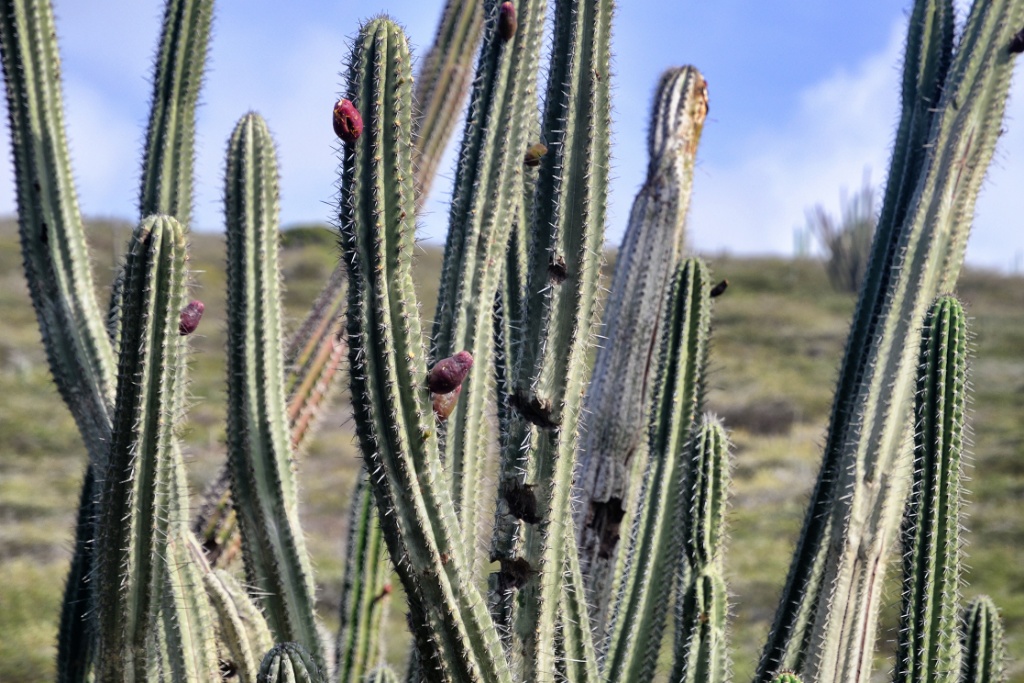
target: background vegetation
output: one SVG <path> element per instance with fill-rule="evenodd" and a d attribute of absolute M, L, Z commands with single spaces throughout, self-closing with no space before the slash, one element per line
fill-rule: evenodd
<path fill-rule="evenodd" d="M 715 304 L 710 404 L 724 419 L 735 443 L 733 489 L 727 569 L 732 602 L 736 681 L 748 680 L 773 612 L 817 467 L 837 369 L 854 303 L 853 296 L 832 291 L 822 263 L 814 260 L 744 259 L 708 255 L 715 279 L 729 278 L 729 289 Z M 14 221 L 1 221 L 0 230 L 0 512 L 0 682 L 44 681 L 53 677 L 56 625 L 85 455 L 77 431 L 51 381 L 23 277 Z M 1012 681 L 1024 681 L 1024 300 L 1024 278 L 966 270 L 958 290 L 971 315 L 976 359 L 972 365 L 974 457 L 969 466 L 967 596 L 988 592 L 1002 611 L 1006 624 Z M 345 397 L 340 395 L 300 463 L 304 526 L 317 569 L 319 611 L 328 623 L 336 620 L 348 499 L 359 462 Z M 192 235 L 192 266 L 197 272 L 196 296 L 206 302 L 206 313 L 193 343 L 191 405 L 185 436 L 193 493 L 200 493 L 224 458 L 224 242 L 218 235 Z M 333 235 L 318 225 L 284 233 L 282 263 L 286 287 L 285 305 L 293 323 L 298 323 L 338 258 Z M 121 254 L 130 226 L 113 221 L 93 221 L 89 231 L 97 283 L 111 281 L 115 256 Z M 424 247 L 417 265 L 424 311 L 433 311 L 442 250 Z M 388 641 L 389 657 L 399 663 L 408 651 L 400 596 L 392 609 L 395 638 Z M 891 652 L 898 594 L 888 595 L 881 649 Z M 880 662 L 877 671 L 888 681 L 886 666 Z"/>

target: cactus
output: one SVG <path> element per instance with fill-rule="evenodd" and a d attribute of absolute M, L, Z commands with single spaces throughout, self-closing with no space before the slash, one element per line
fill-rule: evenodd
<path fill-rule="evenodd" d="M 711 289 L 705 265 L 680 256 L 696 144 L 707 112 L 706 83 L 693 67 L 669 71 L 662 79 L 651 120 L 649 177 L 635 204 L 609 304 L 607 337 L 590 382 L 591 339 L 599 328 L 598 297 L 610 136 L 610 0 L 555 0 L 544 112 L 538 119 L 537 81 L 547 5 L 543 0 L 475 3 L 450 2 L 437 37 L 445 63 L 427 60 L 418 121 L 408 48 L 401 30 L 384 16 L 365 23 L 353 45 L 346 90 L 335 112 L 342 156 L 340 239 L 347 282 L 337 270 L 286 352 L 281 332 L 277 253 L 277 173 L 272 139 L 258 114 L 244 115 L 229 141 L 225 195 L 229 278 L 229 476 L 218 477 L 200 521 L 189 528 L 184 465 L 175 429 L 184 417 L 185 351 L 202 309 L 186 297 L 193 119 L 210 23 L 210 1 L 168 0 L 139 198 L 142 217 L 104 316 L 95 302 L 64 138 L 53 15 L 46 0 L 0 0 L 0 47 L 8 94 L 25 270 L 53 374 L 89 452 L 59 640 L 59 680 L 215 680 L 221 674 L 245 680 L 391 680 L 392 670 L 375 669 L 384 583 L 380 543 L 385 543 L 406 593 L 414 645 L 409 681 L 650 681 L 669 604 L 677 605 L 673 680 L 723 681 L 729 675 L 722 528 L 729 466 L 724 429 L 701 414 L 711 299 L 728 281 Z M 900 676 L 925 677 L 917 655 L 951 675 L 958 666 L 952 634 L 959 534 L 956 517 L 957 436 L 950 436 L 946 468 L 908 467 L 917 366 L 955 389 L 962 375 L 919 360 L 919 350 L 962 353 L 962 334 L 951 347 L 937 343 L 958 308 L 947 299 L 924 326 L 928 305 L 955 284 L 974 200 L 1000 126 L 1024 0 L 976 1 L 954 53 L 951 5 L 937 0 L 917 1 L 907 43 L 903 112 L 879 226 L 840 376 L 822 468 L 758 675 L 764 681 L 862 681 L 870 674 L 881 571 L 908 491 L 912 507 L 905 524 L 908 576 Z M 299 522 L 294 459 L 343 356 L 338 315 L 346 298 L 352 408 L 366 468 L 353 507 L 342 629 L 335 657 L 315 616 L 313 577 Z M 463 59 L 483 34 L 459 159 L 438 305 L 427 351 L 410 272 L 417 206 L 436 167 L 424 140 L 450 125 Z M 968 611 L 963 675 L 998 678 L 1001 647 L 994 608 L 982 601 Z M 934 392 L 920 390 L 918 451 L 936 450 Z M 245 562 L 245 588 L 223 571 L 237 540 Z M 496 510 L 487 558 L 477 551 L 481 513 Z M 486 456 L 494 444 L 499 452 L 496 490 L 483 486 Z M 927 532 L 930 503 L 945 504 L 945 523 Z M 943 496 L 928 500 L 925 474 L 939 475 Z M 942 419 L 962 420 L 962 404 L 942 404 Z M 621 523 L 636 529 L 629 543 L 617 543 Z M 484 581 L 485 558 L 498 568 Z"/>
<path fill-rule="evenodd" d="M 676 598 L 674 662 L 670 680 L 715 683 L 729 680 L 729 659 L 726 636 L 727 596 L 724 578 L 724 556 L 723 552 L 725 505 L 729 479 L 728 442 L 723 428 L 716 419 L 706 416 L 699 425 L 694 425 L 688 479 L 683 498 L 684 560 L 677 571 L 678 584 Z"/>
<path fill-rule="evenodd" d="M 822 465 L 776 617 L 759 665 L 758 680 L 764 681 L 779 668 L 795 668 L 812 680 L 865 681 L 870 673 L 884 560 L 899 527 L 900 504 L 908 488 L 908 435 L 918 335 L 926 309 L 937 294 L 952 289 L 958 274 L 977 192 L 998 138 L 1014 56 L 1006 49 L 1016 27 L 1024 23 L 1024 2 L 975 2 L 952 58 L 952 4 L 918 1 L 911 17 L 904 74 L 903 110 L 882 211 L 843 362 Z"/>
<path fill-rule="evenodd" d="M 602 629 L 607 617 L 613 585 L 626 553 L 618 544 L 619 528 L 629 528 L 634 513 L 626 508 L 627 501 L 635 500 L 638 475 L 646 466 L 645 430 L 653 396 L 653 365 L 649 358 L 661 344 L 666 295 L 676 264 L 681 260 L 684 237 L 684 221 L 689 202 L 697 146 L 707 113 L 707 83 L 693 66 L 669 70 L 662 76 L 652 107 L 648 144 L 649 162 L 647 178 L 635 200 L 618 258 L 605 318 L 617 322 L 603 333 L 606 339 L 597 352 L 593 379 L 587 393 L 585 410 L 590 417 L 582 439 L 576 485 L 581 502 L 574 515 L 582 567 L 597 629 Z"/>
<path fill-rule="evenodd" d="M 636 518 L 624 576 L 615 607 L 605 667 L 609 680 L 650 680 L 658 657 L 658 648 L 669 608 L 664 596 L 671 594 L 684 543 L 680 527 L 681 508 L 689 498 L 684 492 L 684 480 L 692 463 L 688 462 L 687 453 L 690 446 L 690 427 L 702 412 L 710 317 L 709 277 L 705 266 L 694 258 L 676 268 L 670 296 L 666 330 L 652 409 L 650 437 L 650 459 L 638 505 L 641 511 Z"/>
<path fill-rule="evenodd" d="M 326 683 L 326 679 L 322 674 L 313 657 L 300 645 L 296 643 L 282 643 L 267 652 L 260 665 L 258 683 Z"/>
<path fill-rule="evenodd" d="M 1000 683 L 1005 680 L 1005 649 L 1002 623 L 997 610 L 991 599 L 986 596 L 980 596 L 972 601 L 965 610 L 963 632 L 963 660 L 960 680 L 964 683 Z"/>
<path fill-rule="evenodd" d="M 894 682 L 899 683 L 915 681 L 941 682 L 958 680 L 960 671 L 960 644 L 957 630 L 960 583 L 960 469 L 966 399 L 966 336 L 964 314 L 959 302 L 951 297 L 942 297 L 932 306 L 924 323 L 917 383 L 915 450 L 912 487 L 905 514 L 903 530 L 904 568 L 902 607 Z"/>

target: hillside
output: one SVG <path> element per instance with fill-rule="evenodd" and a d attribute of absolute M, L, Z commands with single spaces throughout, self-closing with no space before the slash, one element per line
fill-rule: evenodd
<path fill-rule="evenodd" d="M 729 290 L 715 301 L 710 404 L 732 430 L 735 486 L 729 518 L 731 533 L 727 557 L 734 618 L 735 680 L 747 680 L 773 612 L 818 463 L 835 377 L 855 301 L 830 289 L 821 264 L 812 260 L 739 259 L 716 255 L 708 258 L 716 278 L 729 278 Z M 0 647 L 0 682 L 17 683 L 52 679 L 56 622 L 85 454 L 70 417 L 51 382 L 23 277 L 15 227 L 8 221 L 0 224 L 0 457 Z M 1015 680 L 1024 680 L 1024 340 L 1024 279 L 968 270 L 958 290 L 973 319 L 973 461 L 969 466 L 967 597 L 988 592 L 1004 612 Z M 320 612 L 328 623 L 336 622 L 348 495 L 359 463 L 343 390 L 299 464 L 304 526 L 318 571 Z M 206 313 L 193 342 L 190 420 L 184 433 L 193 491 L 199 494 L 224 457 L 224 243 L 217 235 L 192 235 L 192 266 L 196 273 L 196 295 L 206 303 Z M 288 319 L 298 322 L 337 259 L 332 236 L 314 227 L 286 235 L 283 263 Z M 128 231 L 124 224 L 96 221 L 90 228 L 100 300 L 106 302 L 106 287 Z M 424 249 L 417 264 L 426 313 L 433 311 L 432 285 L 438 281 L 440 251 Z M 883 649 L 892 651 L 895 587 L 884 614 Z M 399 662 L 406 652 L 403 638 L 394 638 L 388 655 Z M 396 630 L 403 622 L 402 606 L 396 603 L 392 613 Z"/>

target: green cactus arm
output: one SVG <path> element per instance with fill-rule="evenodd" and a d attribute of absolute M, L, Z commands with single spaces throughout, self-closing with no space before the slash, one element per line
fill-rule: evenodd
<path fill-rule="evenodd" d="M 927 306 L 939 291 L 949 289 L 957 276 L 974 201 L 999 133 L 1013 59 L 1007 48 L 1016 26 L 1024 22 L 1024 3 L 1013 1 L 975 4 L 948 75 L 930 133 L 926 163 L 919 173 L 907 218 L 884 243 L 876 242 L 844 362 L 822 467 L 776 619 L 760 664 L 759 681 L 781 666 L 802 668 L 810 678 L 859 681 L 869 674 L 883 559 L 899 526 L 900 501 L 905 493 L 909 410 L 916 360 L 913 345 L 904 342 L 914 339 Z M 829 556 L 828 548 L 842 548 L 842 552 Z"/>
<path fill-rule="evenodd" d="M 411 79 L 408 49 L 400 28 L 383 17 L 364 25 L 352 51 L 347 97 L 361 110 L 364 127 L 361 138 L 345 145 L 340 221 L 343 258 L 349 270 L 348 330 L 351 392 L 357 431 L 376 499 L 385 539 L 409 599 L 414 632 L 424 660 L 423 673 L 432 680 L 487 681 L 510 683 L 511 676 L 484 601 L 468 572 L 446 474 L 440 462 L 432 412 L 425 383 L 426 364 L 411 273 L 414 221 L 411 155 Z"/>
<path fill-rule="evenodd" d="M 400 683 L 397 674 L 389 667 L 385 666 L 381 666 L 373 670 L 362 679 L 362 683 Z"/>
<path fill-rule="evenodd" d="M 141 218 L 156 213 L 172 215 L 187 229 L 191 219 L 195 132 L 195 111 L 201 86 L 213 13 L 214 0 L 169 0 L 165 6 L 160 43 L 156 54 L 150 115 L 144 148 L 143 169 L 140 183 L 139 208 Z"/>
<path fill-rule="evenodd" d="M 894 242 L 903 224 L 925 162 L 936 109 L 952 56 L 954 15 L 952 0 L 915 1 L 909 22 L 903 69 L 901 118 L 897 130 L 883 204 L 872 247 L 871 260 L 876 263 L 866 272 L 841 369 L 830 420 L 829 440 L 781 601 L 758 667 L 757 680 L 764 682 L 779 668 L 800 669 L 810 634 L 811 615 L 822 591 L 822 568 L 833 530 L 829 511 L 835 491 L 843 432 L 854 413 L 858 392 L 857 388 L 863 377 L 874 329 L 878 324 L 878 308 L 885 304 L 884 294 L 895 271 L 880 266 L 895 257 Z"/>
<path fill-rule="evenodd" d="M 604 317 L 616 323 L 605 326 L 585 404 L 589 424 L 581 440 L 580 461 L 575 479 L 580 504 L 574 515 L 578 545 L 596 629 L 606 629 L 616 565 L 625 556 L 618 543 L 620 529 L 631 527 L 633 515 L 629 507 L 631 484 L 646 467 L 647 452 L 646 433 L 653 392 L 654 355 L 660 347 L 668 289 L 682 254 L 686 215 L 690 200 L 697 145 L 708 110 L 706 82 L 698 70 L 690 66 L 668 69 L 662 76 L 653 102 L 649 130 L 649 163 L 646 181 L 636 197 L 619 254 Z"/>
<path fill-rule="evenodd" d="M 718 683 L 729 679 L 729 663 L 727 635 L 728 598 L 723 576 L 724 557 L 723 553 L 724 521 L 729 479 L 729 448 L 725 431 L 716 419 L 705 416 L 697 429 L 691 449 L 691 464 L 687 471 L 682 508 L 684 540 L 680 565 L 677 571 L 674 658 L 670 681 Z"/>
<path fill-rule="evenodd" d="M 171 530 L 167 544 L 168 559 L 164 566 L 164 584 L 161 596 L 162 601 L 159 618 L 168 656 L 164 669 L 168 680 L 201 683 L 216 680 L 221 675 L 214 632 L 214 611 L 204 585 L 204 568 L 198 565 L 188 547 L 188 529 L 179 524 Z"/>
<path fill-rule="evenodd" d="M 728 614 L 727 591 L 722 575 L 722 568 L 713 566 L 697 576 L 677 598 L 677 629 L 681 628 L 683 632 L 677 634 L 673 668 L 670 680 L 682 683 L 722 683 L 730 679 L 727 636 L 727 618 Z"/>
<path fill-rule="evenodd" d="M 523 153 L 531 131 L 531 112 L 536 106 L 536 81 L 546 4 L 545 0 L 526 0 L 517 7 L 519 28 L 509 42 L 498 31 L 500 2 L 491 0 L 485 4 L 486 27 L 457 166 L 442 273 L 432 335 L 431 358 L 433 363 L 467 349 L 480 369 L 493 366 L 493 304 L 502 281 L 503 267 L 511 226 L 515 223 L 522 200 Z M 452 474 L 453 495 L 463 531 L 463 543 L 468 549 L 478 546 L 479 515 L 487 506 L 477 500 L 488 450 L 494 437 L 491 416 L 495 377 L 492 372 L 482 370 L 471 374 L 464 384 L 457 404 L 445 424 L 444 459 Z"/>
<path fill-rule="evenodd" d="M 970 602 L 964 612 L 963 638 L 962 683 L 1002 683 L 1006 677 L 1005 663 L 1006 657 L 1003 626 L 996 606 L 988 596 L 979 596 Z"/>
<path fill-rule="evenodd" d="M 961 305 L 954 297 L 939 298 L 929 311 L 923 327 L 915 407 L 916 424 L 913 480 L 902 529 L 904 555 L 902 603 L 894 683 L 909 683 L 918 681 L 955 683 L 960 676 L 959 595 L 961 586 L 960 565 L 960 482 L 967 386 L 966 367 L 967 346 L 965 316 Z"/>
<path fill-rule="evenodd" d="M 83 683 L 88 680 L 95 657 L 96 644 L 94 634 L 87 624 L 92 609 L 91 586 L 87 579 L 92 573 L 95 560 L 93 542 L 94 520 L 97 514 L 98 484 L 94 465 L 91 461 L 87 466 L 81 491 L 75 531 L 75 545 L 71 563 L 65 582 L 58 633 L 57 656 L 57 683 Z"/>
<path fill-rule="evenodd" d="M 473 76 L 472 60 L 482 34 L 484 19 L 481 2 L 477 0 L 447 0 L 435 36 L 434 42 L 424 58 L 417 77 L 414 99 L 419 109 L 414 121 L 414 167 L 416 171 L 416 203 L 418 212 L 427 198 L 447 143 L 455 127 Z"/>
<path fill-rule="evenodd" d="M 590 609 L 586 600 L 583 576 L 579 564 L 578 555 L 569 552 L 565 589 L 562 595 L 560 622 L 564 653 L 565 678 L 568 683 L 597 683 L 601 680 L 598 665 L 598 657 L 591 626 Z M 575 543 L 574 535 L 570 533 L 567 538 L 567 543 Z"/>
<path fill-rule="evenodd" d="M 222 645 L 229 661 L 238 675 L 240 683 L 256 683 L 260 655 L 273 648 L 273 640 L 263 615 L 252 601 L 246 592 L 227 571 L 214 569 L 203 573 L 203 580 L 213 611 L 218 640 Z"/>
<path fill-rule="evenodd" d="M 314 656 L 299 643 L 289 642 L 275 645 L 270 651 L 266 653 L 261 662 L 257 679 L 259 683 L 326 683 L 326 679 Z"/>
<path fill-rule="evenodd" d="M 608 647 L 603 666 L 604 681 L 648 681 L 653 674 L 659 651 L 669 603 L 664 597 L 672 593 L 673 567 L 684 549 L 679 507 L 689 497 L 684 495 L 684 479 L 693 458 L 687 457 L 692 428 L 701 411 L 710 322 L 710 286 L 707 268 L 698 259 L 687 259 L 674 270 L 664 322 L 665 332 L 659 358 L 649 429 L 651 454 L 644 480 L 623 580 L 611 616 Z"/>
<path fill-rule="evenodd" d="M 360 470 L 350 509 L 348 538 L 336 652 L 336 679 L 342 683 L 357 683 L 381 661 L 380 630 L 391 586 L 387 583 L 390 568 L 385 556 L 384 544 L 377 512 L 366 471 Z"/>
<path fill-rule="evenodd" d="M 247 114 L 236 125 L 228 146 L 225 196 L 228 272 L 228 458 L 232 473 L 233 499 L 241 532 L 247 580 L 259 598 L 276 639 L 301 642 L 322 665 L 324 661 L 314 616 L 314 584 L 300 524 L 284 397 L 278 255 L 278 177 L 273 142 L 265 123 L 257 114 Z"/>
<path fill-rule="evenodd" d="M 97 680 L 119 680 L 144 675 L 148 664 L 146 647 L 161 604 L 168 537 L 176 522 L 172 517 L 182 504 L 171 499 L 179 493 L 175 469 L 183 466 L 174 443 L 174 431 L 180 412 L 181 356 L 186 338 L 178 335 L 178 319 L 184 300 L 187 275 L 185 239 L 180 226 L 173 218 L 158 216 L 146 220 L 134 231 L 126 264 L 123 325 L 124 333 L 120 353 L 117 399 L 108 467 L 104 473 L 97 525 L 95 588 L 99 645 L 97 669 Z"/>
<path fill-rule="evenodd" d="M 26 277 L 52 375 L 75 420 L 92 460 L 104 469 L 110 441 L 110 411 L 113 404 L 116 379 L 114 354 L 107 340 L 103 318 L 96 301 L 86 242 L 71 170 L 64 129 L 59 57 L 52 8 L 46 0 L 5 0 L 0 7 L 0 51 L 5 79 L 22 252 Z"/>
<path fill-rule="evenodd" d="M 504 435 L 492 558 L 501 562 L 505 578 L 496 584 L 517 592 L 513 619 L 514 649 L 523 653 L 523 678 L 533 681 L 549 681 L 557 670 L 553 645 L 567 554 L 576 552 L 574 544 L 566 544 L 564 534 L 571 526 L 572 479 L 583 391 L 589 376 L 587 357 L 594 323 L 605 217 L 609 119 L 609 53 L 611 2 L 560 2 L 555 9 L 554 38 L 544 118 L 545 138 L 551 151 L 542 160 L 535 207 L 523 321 L 517 340 L 512 402 L 515 409 L 508 434 Z"/>

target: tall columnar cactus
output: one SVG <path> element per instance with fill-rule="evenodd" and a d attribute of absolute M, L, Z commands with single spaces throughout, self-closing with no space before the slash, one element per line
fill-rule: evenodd
<path fill-rule="evenodd" d="M 385 556 L 383 538 L 366 471 L 361 472 L 352 499 L 349 523 L 349 536 L 343 580 L 340 622 L 335 655 L 336 659 L 335 668 L 337 681 L 357 683 L 381 663 L 381 625 L 391 588 L 389 583 L 390 565 Z"/>
<path fill-rule="evenodd" d="M 200 680 L 216 675 L 216 662 L 211 635 L 211 619 L 201 579 L 184 545 L 186 493 L 181 479 L 183 464 L 175 441 L 183 394 L 186 338 L 179 334 L 179 315 L 184 306 L 188 274 L 184 233 L 173 218 L 158 216 L 143 221 L 132 237 L 125 271 L 123 328 L 112 441 L 102 483 L 95 580 L 98 639 L 97 679 L 102 680 L 145 680 L 154 671 L 167 667 L 183 673 L 181 680 Z"/>
<path fill-rule="evenodd" d="M 247 581 L 260 596 L 272 632 L 277 640 L 300 642 L 322 667 L 325 661 L 314 617 L 314 583 L 298 518 L 298 504 L 285 402 L 281 341 L 281 312 L 278 261 L 278 181 L 274 147 L 265 123 L 256 114 L 248 114 L 236 125 L 228 147 L 225 193 L 225 213 L 227 225 L 228 296 L 228 451 L 235 505 L 241 527 Z"/>
<path fill-rule="evenodd" d="M 958 275 L 977 192 L 998 138 L 1014 57 L 1009 48 L 1013 34 L 1024 22 L 1024 4 L 1018 0 L 974 3 L 952 58 L 952 4 L 920 1 L 911 16 L 904 72 L 903 111 L 882 212 L 841 371 L 822 465 L 774 625 L 760 663 L 758 679 L 765 682 L 778 668 L 797 668 L 813 681 L 866 681 L 870 671 L 884 561 L 899 527 L 901 504 L 908 488 L 910 409 L 915 385 L 917 340 L 926 309 L 939 292 L 951 290 Z"/>
<path fill-rule="evenodd" d="M 712 422 L 698 423 L 709 308 L 706 271 L 696 260 L 684 263 L 672 288 L 697 139 L 707 110 L 703 78 L 692 68 L 671 71 L 662 81 L 651 123 L 651 172 L 633 212 L 610 306 L 616 327 L 588 390 L 605 212 L 609 132 L 610 0 L 555 0 L 544 115 L 538 120 L 536 86 L 546 3 L 487 0 L 484 33 L 459 162 L 436 323 L 426 352 L 411 275 L 417 193 L 411 60 L 402 32 L 386 17 L 365 24 L 354 44 L 346 95 L 340 221 L 343 263 L 349 274 L 347 330 L 355 421 L 379 520 L 379 536 L 367 497 L 356 500 L 346 626 L 339 639 L 338 676 L 353 681 L 372 665 L 382 568 L 373 546 L 383 536 L 407 595 L 416 651 L 410 681 L 648 681 L 661 643 L 666 604 L 677 604 L 675 679 L 717 681 L 728 675 L 721 530 L 727 474 L 725 432 Z M 322 680 L 333 661 L 313 612 L 314 585 L 299 523 L 293 457 L 340 356 L 337 318 L 343 278 L 333 277 L 287 354 L 294 371 L 285 375 L 277 269 L 277 181 L 272 140 L 258 115 L 245 115 L 231 138 L 227 165 L 230 507 L 220 490 L 201 542 L 186 525 L 188 496 L 176 426 L 183 412 L 186 259 L 183 236 L 191 200 L 192 120 L 209 28 L 209 0 L 169 0 L 159 55 L 139 206 L 144 215 L 104 317 L 95 303 L 64 139 L 52 13 L 46 0 L 0 0 L 0 48 L 7 85 L 26 272 L 51 367 L 90 454 L 60 635 L 59 680 L 215 680 L 218 668 L 243 680 Z M 933 297 L 955 283 L 975 195 L 999 128 L 1024 0 L 976 2 L 953 55 L 951 5 L 919 0 L 912 15 L 904 83 L 904 109 L 878 233 L 842 368 L 824 461 L 758 680 L 813 681 L 865 681 L 872 652 L 881 572 L 911 480 L 908 449 L 921 325 Z M 987 603 L 976 603 L 968 616 L 963 675 L 998 677 L 997 617 Z M 246 587 L 211 565 L 205 552 L 234 537 L 237 518 L 247 575 Z M 907 623 L 922 624 L 949 583 L 909 582 Z M 430 369 L 467 350 L 474 368 L 444 399 Z M 915 536 L 909 557 L 931 558 L 958 547 L 955 526 Z M 489 559 L 497 568 L 485 588 L 476 546 L 479 513 L 495 504 Z M 497 491 L 481 488 L 492 409 L 500 429 Z M 475 18 L 451 11 L 438 38 L 471 45 Z M 601 409 L 618 401 L 628 424 L 612 438 L 598 428 L 621 414 Z M 914 529 L 924 529 L 927 486 L 914 486 Z M 623 512 L 635 518 L 635 542 L 616 544 Z M 577 531 L 571 518 L 575 472 L 584 498 Z M 666 348 L 658 380 L 647 375 L 653 348 Z M 938 445 L 924 420 L 920 448 Z M 646 411 L 652 416 L 650 447 L 642 440 Z M 627 475 L 643 463 L 649 468 L 645 482 Z M 918 468 L 952 482 L 952 470 Z M 450 115 L 422 118 L 421 132 Z"/>
<path fill-rule="evenodd" d="M 647 459 L 646 428 L 654 393 L 652 357 L 661 345 L 669 284 L 682 254 L 686 213 L 689 205 L 697 146 L 708 110 L 706 81 L 696 68 L 686 67 L 667 70 L 662 76 L 653 102 L 648 141 L 649 162 L 646 181 L 635 199 L 623 243 L 617 256 L 615 273 L 604 319 L 615 322 L 605 326 L 586 400 L 587 427 L 582 436 L 576 484 L 581 502 L 574 515 L 581 562 L 596 625 L 600 629 L 606 622 L 617 565 L 621 566 L 624 551 L 618 544 L 620 529 L 630 527 L 632 516 L 625 506 L 636 499 L 636 488 Z"/>
<path fill-rule="evenodd" d="M 1005 648 L 1002 621 L 992 600 L 986 596 L 981 596 L 971 601 L 965 610 L 963 617 L 963 653 L 961 679 L 962 683 L 1000 683 L 1005 680 Z"/>
<path fill-rule="evenodd" d="M 648 681 L 653 676 L 669 605 L 665 597 L 671 594 L 683 550 L 684 537 L 680 525 L 687 496 L 683 491 L 690 463 L 691 426 L 702 411 L 710 318 L 710 284 L 707 269 L 698 259 L 689 259 L 676 268 L 670 292 L 666 323 L 651 411 L 650 442 L 650 460 L 644 478 L 623 579 L 617 595 L 603 670 L 605 680 Z"/>
<path fill-rule="evenodd" d="M 913 481 L 902 530 L 904 556 L 902 606 L 894 681 L 898 683 L 921 681 L 935 683 L 958 681 L 960 672 L 960 644 L 958 636 L 960 576 L 960 473 L 966 398 L 966 361 L 967 347 L 964 311 L 953 297 L 942 297 L 931 307 L 923 327 L 915 412 L 916 422 Z"/>
<path fill-rule="evenodd" d="M 715 418 L 705 416 L 700 423 L 694 424 L 689 465 L 683 496 L 683 550 L 685 557 L 677 571 L 678 587 L 676 597 L 674 663 L 669 680 L 697 683 L 719 683 L 728 680 L 730 661 L 726 636 L 728 609 L 724 572 L 725 513 L 729 481 L 729 442 L 722 426 Z"/>

